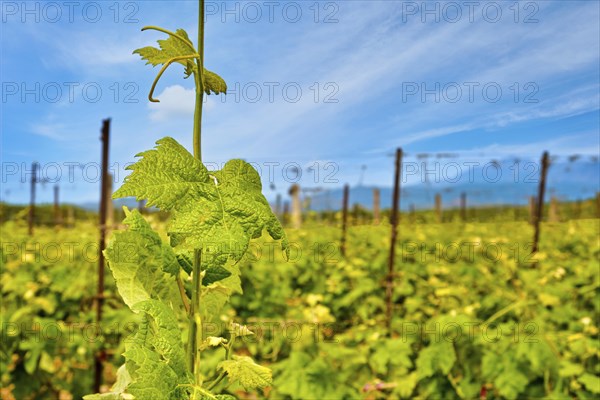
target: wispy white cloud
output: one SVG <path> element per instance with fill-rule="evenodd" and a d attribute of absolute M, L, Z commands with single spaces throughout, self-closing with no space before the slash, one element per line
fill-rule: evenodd
<path fill-rule="evenodd" d="M 541 155 L 542 151 L 547 151 L 554 156 L 568 156 L 576 154 L 587 156 L 598 156 L 600 141 L 596 132 L 590 131 L 582 131 L 570 135 L 522 144 L 502 144 L 494 143 L 487 145 L 470 148 L 465 148 L 453 150 L 452 153 L 459 154 L 462 160 L 477 160 L 487 162 L 492 158 L 499 159 L 506 159 L 516 157 L 528 158 L 538 160 Z M 437 152 L 443 152 L 442 149 Z M 585 145 L 581 144 L 584 141 Z"/>
<path fill-rule="evenodd" d="M 301 76 L 317 76 L 323 81 L 331 80 L 338 84 L 340 102 L 334 108 L 304 100 L 294 104 L 264 104 L 238 108 L 235 115 L 216 125 L 215 130 L 227 133 L 231 141 L 237 141 L 241 136 L 254 138 L 248 151 L 253 152 L 268 146 L 275 149 L 288 146 L 301 126 L 303 143 L 292 143 L 297 152 L 315 143 L 333 142 L 347 137 L 348 132 L 337 127 L 355 112 L 347 113 L 349 109 L 361 110 L 361 105 L 383 104 L 382 112 L 397 112 L 396 123 L 377 133 L 386 146 L 399 129 L 407 134 L 401 138 L 404 144 L 460 133 L 479 127 L 494 129 L 530 120 L 567 117 L 595 110 L 596 96 L 582 98 L 575 92 L 579 87 L 572 83 L 566 95 L 564 88 L 544 92 L 539 105 L 529 105 L 513 101 L 508 87 L 518 78 L 520 86 L 534 80 L 544 91 L 554 79 L 590 66 L 597 58 L 597 52 L 584 39 L 595 31 L 594 24 L 580 24 L 581 10 L 565 10 L 544 14 L 545 22 L 534 26 L 517 25 L 512 22 L 503 25 L 486 23 L 398 26 L 399 17 L 394 7 L 387 4 L 381 8 L 354 7 L 347 15 L 361 16 L 330 31 L 313 30 L 299 38 L 280 54 L 280 62 L 274 61 L 262 75 L 292 76 L 296 73 Z M 505 102 L 494 104 L 478 98 L 475 103 L 459 104 L 429 102 L 413 104 L 402 103 L 399 89 L 404 81 L 442 82 L 455 80 L 466 82 L 502 82 Z M 565 23 L 573 24 L 568 33 L 557 37 L 552 32 Z M 569 61 L 553 62 L 561 54 L 568 54 Z M 319 126 L 333 127 L 324 138 Z M 385 105 L 379 98 L 386 94 L 391 103 Z M 595 14 L 594 6 L 587 6 L 590 15 Z M 278 140 L 285 133 L 289 134 L 285 141 Z M 336 40 L 330 40 L 334 32 Z"/>
<path fill-rule="evenodd" d="M 65 130 L 66 126 L 62 123 L 48 122 L 50 123 L 35 123 L 30 125 L 30 132 L 36 135 L 42 136 L 51 139 L 59 141 L 63 141 L 67 139 L 65 135 Z"/>
<path fill-rule="evenodd" d="M 471 118 L 471 123 L 444 126 L 420 131 L 410 132 L 410 131 L 401 138 L 388 141 L 385 147 L 379 147 L 373 150 L 373 152 L 378 152 L 384 149 L 400 145 L 404 146 L 433 138 L 462 133 L 478 129 L 490 129 L 494 130 L 516 124 L 533 120 L 550 119 L 558 119 L 567 118 L 591 112 L 599 109 L 598 98 L 597 96 L 582 98 L 574 98 L 570 100 L 566 99 L 562 102 L 558 101 L 554 102 L 547 106 L 543 104 L 536 106 L 529 107 L 525 110 L 500 112 L 500 113 Z"/>
<path fill-rule="evenodd" d="M 524 111 L 519 112 L 511 111 L 504 113 L 495 116 L 492 126 L 499 127 L 503 127 L 515 123 L 538 119 L 567 118 L 594 111 L 599 109 L 598 101 L 598 97 L 589 97 L 587 98 L 574 98 L 559 104 L 555 104 L 545 107 L 539 107 Z"/>
<path fill-rule="evenodd" d="M 167 86 L 160 94 L 154 96 L 161 102 L 157 103 L 148 103 L 148 107 L 151 111 L 150 116 L 151 121 L 166 121 L 170 119 L 185 118 L 192 118 L 194 113 L 195 99 L 195 93 L 194 89 L 187 89 L 180 85 Z"/>
<path fill-rule="evenodd" d="M 474 129 L 474 124 L 466 124 L 460 125 L 450 126 L 439 128 L 430 129 L 423 131 L 413 133 L 403 137 L 402 141 L 403 145 L 406 145 L 423 140 L 464 132 Z"/>
<path fill-rule="evenodd" d="M 154 94 L 154 97 L 160 101 L 158 103 L 152 102 L 148 102 L 148 108 L 151 110 L 150 117 L 151 121 L 172 122 L 184 118 L 190 119 L 194 116 L 195 100 L 195 90 L 191 88 L 186 88 L 178 84 L 168 86 L 159 94 Z M 215 106 L 217 101 L 214 96 L 204 96 L 203 110 L 211 111 Z"/>

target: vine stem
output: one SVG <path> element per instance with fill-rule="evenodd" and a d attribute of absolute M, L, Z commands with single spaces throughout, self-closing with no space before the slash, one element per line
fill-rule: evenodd
<path fill-rule="evenodd" d="M 226 375 L 226 371 L 223 370 L 219 375 L 207 388 L 209 391 L 213 389 L 224 379 Z M 225 346 L 226 352 L 225 360 L 229 360 L 231 357 L 231 351 L 233 344 L 235 340 L 235 336 L 232 336 L 230 342 Z"/>
<path fill-rule="evenodd" d="M 188 346 L 188 360 L 190 368 L 194 377 L 194 384 L 198 387 L 202 387 L 202 382 L 200 370 L 200 356 L 199 347 L 202 342 L 202 321 L 200 307 L 202 282 L 201 263 L 201 250 L 194 250 L 193 272 L 192 303 L 190 308 L 189 323 L 190 324 Z M 195 391 L 194 396 L 195 399 Z"/>
<path fill-rule="evenodd" d="M 202 111 L 204 91 L 204 36 L 205 2 L 204 0 L 199 0 L 198 33 L 198 53 L 199 57 L 196 58 L 198 73 L 194 75 L 196 90 L 194 121 L 193 144 L 193 149 L 194 157 L 202 161 L 201 150 L 201 129 Z"/>
<path fill-rule="evenodd" d="M 201 250 L 197 248 L 194 252 L 192 297 L 192 303 L 190 308 L 189 325 L 188 356 L 189 366 L 194 378 L 195 387 L 202 387 L 201 364 L 201 360 L 199 347 L 202 342 L 203 331 L 200 307 L 201 303 L 202 276 L 201 265 Z M 199 0 L 198 27 L 198 57 L 195 58 L 198 72 L 194 74 L 196 96 L 195 101 L 194 123 L 193 134 L 193 153 L 195 158 L 202 162 L 201 149 L 201 133 L 202 111 L 204 91 L 204 32 L 205 0 Z M 194 389 L 193 397 L 195 400 L 197 391 Z"/>

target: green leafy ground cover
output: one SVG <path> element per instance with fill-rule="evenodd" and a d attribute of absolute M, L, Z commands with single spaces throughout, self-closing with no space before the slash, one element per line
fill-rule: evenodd
<path fill-rule="evenodd" d="M 389 337 L 385 327 L 384 289 L 390 226 L 354 226 L 349 230 L 347 259 L 338 254 L 339 228 L 318 226 L 288 231 L 290 255 L 287 261 L 277 242 L 255 238 L 235 268 L 242 272 L 239 282 L 213 271 L 214 298 L 202 308 L 204 319 L 202 373 L 209 381 L 216 371 L 224 371 L 231 379 L 219 381 L 212 390 L 242 398 L 302 399 L 315 398 L 479 398 L 483 392 L 485 398 L 595 398 L 600 392 L 598 322 L 600 314 L 599 241 L 600 228 L 597 219 L 543 225 L 541 250 L 534 265 L 527 248 L 532 229 L 525 223 L 401 225 L 396 267 L 393 330 Z M 106 391 L 122 372 L 123 352 L 142 369 L 150 356 L 174 361 L 160 364 L 160 377 L 185 377 L 182 353 L 188 340 L 187 324 L 171 321 L 156 299 L 178 299 L 175 285 L 161 286 L 161 280 L 176 279 L 158 265 L 172 265 L 179 260 L 165 249 L 160 263 L 147 263 L 135 274 L 125 274 L 125 281 L 107 271 L 107 302 L 102 327 L 94 326 L 96 229 L 85 222 L 72 229 L 38 228 L 34 238 L 27 238 L 25 226 L 7 222 L 2 227 L 2 398 L 79 398 L 91 390 L 93 355 L 101 347 L 109 350 L 105 369 Z M 239 328 L 234 342 L 228 350 L 216 339 L 234 323 L 245 324 L 254 336 Z M 144 223 L 136 213 L 128 217 L 130 229 L 117 234 L 135 242 Z M 166 240 L 166 226 L 149 216 L 149 225 L 160 233 L 144 237 L 159 246 L 160 239 Z M 154 369 L 146 375 L 155 381 L 137 380 L 138 399 L 155 395 L 143 389 L 157 385 Z M 218 285 L 242 288 L 218 314 L 213 311 L 226 303 L 218 295 L 230 295 L 229 291 L 218 289 Z M 157 343 L 137 340 L 145 325 L 154 336 L 171 339 Z M 152 292 L 126 291 L 131 275 Z M 127 268 L 137 268 L 124 251 L 121 259 Z M 185 313 L 180 303 L 170 309 Z M 185 280 L 187 292 L 193 283 Z M 232 355 L 224 363 L 225 351 Z"/>

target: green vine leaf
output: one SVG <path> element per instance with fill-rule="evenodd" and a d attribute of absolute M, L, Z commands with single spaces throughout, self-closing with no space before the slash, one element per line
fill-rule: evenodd
<path fill-rule="evenodd" d="M 578 381 L 583 384 L 586 388 L 588 390 L 592 393 L 595 394 L 600 394 L 600 378 L 597 376 L 593 375 L 589 373 L 584 374 L 578 378 Z"/>
<path fill-rule="evenodd" d="M 200 312 L 204 321 L 211 322 L 218 319 L 221 310 L 233 292 L 230 288 L 226 287 L 219 283 L 214 283 L 202 289 L 200 305 Z"/>
<path fill-rule="evenodd" d="M 201 400 L 238 400 L 237 398 L 231 395 L 217 395 L 207 394 L 203 394 L 203 397 L 201 397 Z"/>
<path fill-rule="evenodd" d="M 132 54 L 139 54 L 143 60 L 145 60 L 153 66 L 164 64 L 170 59 L 175 57 L 192 55 L 198 53 L 191 45 L 187 45 L 179 39 L 170 35 L 167 39 L 158 40 L 159 48 L 149 46 L 137 49 Z M 193 73 L 197 73 L 197 66 L 193 59 L 176 61 L 185 67 L 185 78 L 187 78 Z M 177 29 L 175 33 L 190 42 L 187 32 L 183 29 Z"/>
<path fill-rule="evenodd" d="M 202 285 L 206 286 L 224 279 L 225 279 L 233 274 L 226 269 L 220 266 L 216 266 L 214 267 L 210 267 L 205 270 L 205 274 L 203 278 Z"/>
<path fill-rule="evenodd" d="M 133 171 L 113 197 L 116 198 L 134 196 L 139 200 L 148 199 L 148 206 L 156 206 L 161 209 L 174 211 L 174 217 L 168 229 L 171 245 L 179 248 L 179 252 L 202 249 L 202 263 L 208 267 L 223 267 L 228 260 L 239 261 L 246 251 L 250 240 L 261 236 L 265 228 L 273 239 L 281 241 L 282 249 L 289 253 L 287 238 L 280 223 L 271 210 L 270 206 L 262 193 L 262 186 L 259 175 L 251 165 L 241 160 L 229 160 L 222 170 L 210 173 L 203 164 L 172 138 L 168 137 L 157 141 L 157 148 L 138 154 L 143 158 L 129 168 Z"/>
<path fill-rule="evenodd" d="M 181 268 L 190 276 L 193 269 L 193 265 L 190 258 L 184 254 L 182 253 L 176 255 L 177 260 Z"/>
<path fill-rule="evenodd" d="M 233 355 L 231 360 L 226 360 L 219 363 L 218 368 L 222 369 L 226 371 L 231 381 L 239 381 L 242 386 L 247 390 L 252 389 L 258 389 L 267 387 L 272 384 L 272 375 L 270 369 L 256 364 L 250 357 L 244 356 L 237 356 Z"/>
<path fill-rule="evenodd" d="M 408 372 L 413 366 L 411 361 L 412 351 L 411 344 L 404 340 L 398 339 L 388 339 L 378 343 L 375 347 L 375 350 L 369 359 L 369 364 L 374 371 L 380 374 L 386 374 L 391 366 L 395 366 L 404 372 Z"/>
<path fill-rule="evenodd" d="M 394 390 L 394 394 L 397 394 L 401 398 L 406 399 L 410 398 L 419 380 L 418 375 L 416 371 L 415 371 L 405 376 L 404 376 L 398 380 L 398 386 Z"/>
<path fill-rule="evenodd" d="M 126 217 L 123 223 L 129 226 L 128 230 L 115 233 L 114 239 L 110 243 L 105 252 L 109 267 L 115 279 L 118 290 L 125 303 L 132 309 L 138 303 L 153 298 L 175 306 L 181 306 L 181 300 L 176 288 L 175 275 L 179 273 L 179 266 L 175 254 L 170 246 L 162 242 L 158 234 L 154 231 L 137 210 L 130 211 L 124 207 Z"/>
<path fill-rule="evenodd" d="M 177 212 L 169 230 L 173 244 L 190 249 L 208 249 L 203 254 L 210 254 L 213 261 L 218 265 L 223 265 L 226 259 L 222 256 L 226 255 L 237 261 L 245 254 L 250 240 L 261 236 L 263 229 L 267 230 L 273 239 L 282 241 L 282 247 L 287 250 L 287 241 L 281 226 L 261 192 L 262 188 L 259 176 L 251 165 L 241 160 L 232 160 L 227 162 L 222 170 L 214 172 L 204 187 L 196 186 L 198 199 L 182 206 Z"/>
<path fill-rule="evenodd" d="M 143 158 L 126 169 L 134 171 L 125 180 L 124 184 L 113 194 L 113 199 L 134 196 L 139 200 L 144 199 L 148 200 L 147 206 L 155 206 L 166 211 L 178 208 L 178 206 L 195 201 L 199 192 L 205 191 L 209 180 L 208 171 L 202 163 L 189 154 L 186 149 L 173 139 L 168 137 L 158 141 L 157 149 L 139 153 L 135 156 Z"/>
<path fill-rule="evenodd" d="M 204 68 L 204 86 L 203 84 L 204 92 L 208 95 L 212 94 L 210 93 L 218 94 L 222 93 L 227 94 L 227 85 L 223 78 L 217 74 Z"/>
<path fill-rule="evenodd" d="M 232 337 L 240 337 L 245 336 L 254 335 L 254 331 L 253 333 L 246 325 L 241 325 L 237 323 L 232 323 L 229 330 Z"/>
<path fill-rule="evenodd" d="M 154 300 L 148 300 L 136 304 L 133 309 L 144 316 L 138 330 L 131 343 L 127 346 L 124 354 L 127 369 L 131 377 L 131 383 L 126 390 L 138 399 L 188 399 L 187 389 L 183 386 L 192 384 L 192 379 L 186 367 L 185 354 L 177 318 L 172 310 L 160 301 Z"/>
<path fill-rule="evenodd" d="M 434 342 L 420 352 L 416 362 L 419 378 L 425 378 L 433 376 L 437 371 L 445 375 L 449 373 L 456 361 L 456 353 L 451 343 L 444 341 Z"/>
<path fill-rule="evenodd" d="M 202 351 L 210 347 L 216 347 L 218 346 L 227 344 L 227 340 L 221 337 L 208 336 L 199 347 L 199 350 Z"/>
<path fill-rule="evenodd" d="M 185 385 L 190 387 L 191 391 L 193 392 L 192 399 L 205 400 L 239 400 L 235 397 L 230 395 L 215 395 L 200 386 L 194 385 Z M 198 393 L 201 397 L 197 397 Z"/>
<path fill-rule="evenodd" d="M 493 382 L 499 393 L 503 398 L 512 399 L 517 399 L 527 386 L 530 378 L 522 372 L 522 368 L 514 355 L 509 353 L 500 355 L 490 351 L 484 354 L 482 359 L 481 366 L 482 376 L 489 381 Z"/>
<path fill-rule="evenodd" d="M 123 365 L 117 369 L 117 378 L 115 384 L 111 387 L 111 391 L 107 393 L 87 395 L 83 396 L 83 400 L 132 400 L 135 398 L 130 394 L 125 392 L 128 386 L 131 382 L 131 377 L 128 372 L 125 365 Z"/>
<path fill-rule="evenodd" d="M 207 269 L 202 266 L 201 271 L 204 271 L 204 276 L 202 280 L 202 285 L 207 286 L 211 284 L 225 279 L 231 276 L 232 272 L 224 267 L 218 266 L 209 266 Z M 180 266 L 189 274 L 191 274 L 193 268 L 191 259 L 192 259 L 190 252 L 184 252 L 178 254 L 176 256 Z"/>

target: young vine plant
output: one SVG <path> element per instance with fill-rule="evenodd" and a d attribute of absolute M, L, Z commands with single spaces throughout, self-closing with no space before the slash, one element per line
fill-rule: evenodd
<path fill-rule="evenodd" d="M 246 327 L 231 322 L 219 337 L 204 335 L 203 323 L 219 320 L 221 310 L 233 293 L 241 293 L 240 271 L 237 265 L 247 250 L 250 240 L 260 237 L 265 229 L 288 252 L 288 243 L 282 227 L 262 193 L 262 185 L 257 171 L 248 163 L 239 159 L 230 160 L 218 171 L 208 171 L 201 159 L 201 128 L 203 95 L 226 93 L 226 83 L 220 76 L 204 68 L 204 1 L 200 0 L 198 18 L 198 44 L 196 49 L 183 28 L 174 32 L 150 25 L 141 30 L 156 30 L 169 36 L 165 40 L 158 40 L 159 47 L 145 47 L 133 51 L 153 66 L 163 65 L 153 82 L 149 95 L 149 101 L 158 102 L 153 96 L 158 81 L 166 69 L 173 63 L 184 65 L 186 78 L 193 76 L 196 91 L 193 136 L 193 155 L 174 139 L 169 137 L 158 140 L 155 148 L 137 155 L 140 159 L 129 168 L 132 172 L 112 197 L 119 198 L 132 196 L 162 210 L 169 211 L 172 216 L 167 229 L 169 243 L 165 243 L 138 211 L 125 209 L 127 230 L 116 233 L 104 253 L 121 297 L 133 313 L 140 314 L 141 321 L 132 339 L 125 342 L 124 363 L 117 372 L 117 380 L 109 393 L 87 395 L 85 400 L 133 399 L 235 399 L 230 394 L 218 394 L 218 389 L 236 382 L 248 390 L 265 388 L 272 384 L 271 370 L 255 363 L 250 357 L 232 355 L 235 338 L 253 333 Z M 202 373 L 202 352 L 213 347 L 223 347 L 226 355 L 211 374 Z"/>

